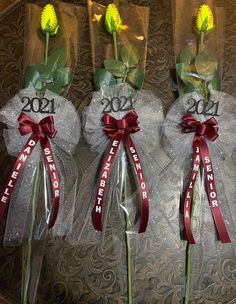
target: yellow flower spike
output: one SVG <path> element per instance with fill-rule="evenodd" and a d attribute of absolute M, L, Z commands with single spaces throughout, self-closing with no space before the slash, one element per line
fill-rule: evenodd
<path fill-rule="evenodd" d="M 44 33 L 48 33 L 51 35 L 49 36 L 56 35 L 58 31 L 58 29 L 59 27 L 55 10 L 53 5 L 49 4 L 47 4 L 44 8 L 41 15 L 41 28 Z"/>
<path fill-rule="evenodd" d="M 196 23 L 198 31 L 201 32 L 208 33 L 214 29 L 214 19 L 213 14 L 211 8 L 207 5 L 205 4 L 201 6 L 200 7 L 197 13 Z"/>
<path fill-rule="evenodd" d="M 105 20 L 105 24 L 107 31 L 111 34 L 114 32 L 118 33 L 127 28 L 127 26 L 122 24 L 122 20 L 120 16 L 119 12 L 115 4 L 109 4 L 107 7 L 106 11 Z"/>

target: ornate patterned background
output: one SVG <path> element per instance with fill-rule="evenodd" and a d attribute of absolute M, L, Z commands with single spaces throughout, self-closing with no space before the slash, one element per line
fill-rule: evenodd
<path fill-rule="evenodd" d="M 108 233 L 105 245 L 102 249 L 95 246 L 81 246 L 73 247 L 60 240 L 48 240 L 39 287 L 38 303 L 69 303 L 102 303 L 126 303 L 126 293 L 124 251 L 123 247 L 116 247 Z M 137 251 L 141 252 L 136 261 L 136 273 L 134 297 L 134 303 L 144 304 L 165 303 L 181 304 L 183 261 L 182 257 L 171 250 L 166 244 L 151 242 L 147 235 L 141 238 Z M 161 97 L 166 109 L 174 101 L 173 83 L 171 79 L 170 70 L 174 65 L 171 0 L 135 0 L 129 2 L 150 7 L 150 20 L 146 75 L 144 87 L 151 90 Z M 24 0 L 0 14 L 0 101 L 2 105 L 22 87 L 24 20 Z M 69 95 L 79 112 L 89 103 L 93 89 L 91 53 L 88 23 L 86 21 L 84 37 L 80 51 L 76 74 Z M 191 302 L 192 304 L 229 303 L 224 301 L 224 292 L 228 293 L 227 299 L 236 300 L 234 284 L 236 275 L 235 253 L 232 249 L 224 260 L 217 261 L 218 271 L 222 273 L 222 277 L 216 278 L 211 284 L 212 288 L 208 290 L 203 288 L 199 297 Z M 231 0 L 217 1 L 224 5 L 227 13 L 224 75 L 224 90 L 236 97 L 236 60 L 236 0 Z M 10 295 L 19 303 L 21 272 L 21 248 L 0 248 L 0 289 Z M 81 174 L 89 164 L 93 156 L 89 151 L 83 139 L 76 157 Z M 0 164 L 1 180 L 2 185 L 13 159 L 7 155 L 3 140 L 1 137 L 0 150 L 1 160 Z M 86 6 L 85 1 L 68 1 L 69 2 Z M 216 298 L 217 290 L 221 287 L 222 298 Z M 174 257 L 174 263 L 167 266 L 170 256 Z M 3 237 L 4 223 L 1 223 L 0 234 Z M 109 1 L 99 1 L 104 4 Z M 121 271 L 116 271 L 118 265 Z"/>

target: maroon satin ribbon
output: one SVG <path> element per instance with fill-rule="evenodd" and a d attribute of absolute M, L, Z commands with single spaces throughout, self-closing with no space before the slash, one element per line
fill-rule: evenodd
<path fill-rule="evenodd" d="M 206 142 L 206 138 L 210 141 L 215 141 L 218 136 L 218 124 L 215 118 L 213 117 L 202 123 L 198 121 L 191 114 L 187 114 L 183 116 L 181 125 L 183 133 L 195 133 L 193 140 L 194 159 L 193 168 L 191 174 L 190 180 L 188 185 L 184 202 L 184 221 L 187 239 L 190 244 L 196 244 L 191 230 L 191 207 L 193 195 L 193 191 L 199 169 L 200 163 L 202 162 L 204 169 L 206 188 L 208 198 L 213 217 L 217 232 L 222 243 L 227 243 L 231 242 L 227 231 L 219 205 L 219 201 L 216 189 L 215 180 L 213 171 L 213 167 L 209 150 Z"/>
<path fill-rule="evenodd" d="M 60 194 L 59 175 L 57 170 L 50 143 L 48 137 L 54 138 L 57 132 L 54 127 L 54 121 L 53 116 L 49 116 L 43 119 L 38 123 L 29 116 L 24 113 L 21 113 L 18 119 L 19 123 L 19 131 L 22 136 L 32 133 L 26 144 L 25 144 L 12 168 L 7 180 L 2 191 L 0 195 L 0 218 L 2 218 L 8 205 L 15 186 L 23 171 L 29 158 L 33 151 L 38 141 L 40 142 L 42 149 L 44 159 L 47 166 L 53 190 L 54 202 L 53 214 L 49 224 L 49 228 L 52 228 L 54 226 L 57 216 L 59 208 Z"/>
<path fill-rule="evenodd" d="M 148 199 L 148 193 L 144 176 L 140 160 L 137 151 L 133 142 L 130 136 L 130 133 L 135 133 L 140 130 L 139 125 L 137 112 L 131 111 L 122 118 L 123 119 L 118 120 L 108 114 L 104 114 L 102 118 L 104 126 L 104 131 L 106 135 L 112 139 L 112 141 L 108 149 L 99 178 L 99 181 L 97 187 L 95 203 L 92 213 L 92 218 L 93 224 L 95 229 L 101 231 L 102 229 L 102 213 L 104 201 L 107 185 L 112 168 L 115 157 L 119 147 L 119 145 L 122 141 L 130 157 L 138 182 L 140 190 L 141 202 L 141 211 L 139 233 L 145 232 L 147 227 L 149 214 Z"/>

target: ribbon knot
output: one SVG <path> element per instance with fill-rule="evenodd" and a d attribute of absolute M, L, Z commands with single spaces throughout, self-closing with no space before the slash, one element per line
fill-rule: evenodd
<path fill-rule="evenodd" d="M 48 116 L 42 119 L 39 123 L 33 120 L 31 117 L 24 113 L 21 113 L 18 119 L 19 123 L 19 131 L 22 136 L 23 136 L 30 133 L 34 133 L 39 139 L 45 136 L 46 135 L 52 138 L 56 137 L 57 132 L 55 129 L 54 124 L 54 120 L 53 116 Z"/>
<path fill-rule="evenodd" d="M 130 133 L 135 133 L 140 130 L 137 113 L 135 111 L 131 111 L 122 118 L 123 119 L 118 120 L 112 116 L 108 114 L 103 114 L 102 121 L 104 125 L 103 131 L 106 135 L 112 139 L 112 141 L 109 147 L 101 170 L 97 187 L 95 203 L 92 213 L 92 219 L 95 230 L 102 230 L 102 213 L 104 200 L 106 191 L 114 160 L 121 142 L 122 141 L 131 161 L 139 186 L 140 195 L 141 201 L 141 214 L 140 219 L 139 234 L 145 231 L 147 226 L 148 220 L 149 211 L 148 204 L 148 194 L 146 185 L 144 175 L 138 153 L 132 140 Z"/>
<path fill-rule="evenodd" d="M 206 124 L 202 124 L 200 123 L 197 130 L 196 134 L 199 136 L 205 136 L 206 134 L 207 128 Z"/>
<path fill-rule="evenodd" d="M 119 130 L 123 130 L 123 131 L 127 130 L 128 126 L 127 120 L 125 119 L 119 119 L 121 120 L 117 120 L 117 127 Z"/>
<path fill-rule="evenodd" d="M 185 133 L 196 133 L 197 136 L 201 136 L 205 137 L 212 142 L 216 140 L 219 135 L 218 132 L 218 124 L 215 118 L 213 117 L 202 123 L 200 121 L 196 120 L 194 116 L 190 114 L 185 114 L 182 119 L 182 123 L 180 125 L 182 128 L 182 132 Z"/>
<path fill-rule="evenodd" d="M 213 170 L 213 166 L 209 149 L 207 144 L 205 138 L 212 142 L 216 140 L 218 136 L 218 124 L 215 118 L 213 117 L 202 123 L 196 120 L 194 116 L 187 114 L 182 117 L 182 121 L 180 125 L 183 133 L 195 133 L 193 140 L 194 161 L 192 170 L 190 180 L 188 184 L 184 201 L 184 222 L 186 233 L 187 238 L 190 244 L 196 244 L 191 230 L 191 207 L 193 196 L 194 187 L 201 163 L 203 164 L 204 173 L 205 177 L 205 182 L 208 199 L 211 208 L 212 214 L 215 224 L 216 229 L 222 243 L 229 243 L 230 239 L 221 213 L 218 196 L 217 194 L 215 180 Z"/>
<path fill-rule="evenodd" d="M 57 170 L 56 165 L 50 143 L 48 137 L 54 138 L 56 136 L 57 132 L 54 127 L 54 120 L 53 116 L 48 116 L 42 119 L 39 123 L 33 120 L 31 117 L 22 112 L 18 118 L 19 124 L 19 131 L 22 136 L 24 136 L 31 133 L 31 135 L 26 143 L 22 149 L 13 167 L 1 193 L 0 194 L 0 219 L 4 214 L 5 210 L 9 202 L 15 186 L 23 171 L 31 154 L 39 141 L 41 145 L 44 161 L 48 169 L 48 173 L 52 184 L 54 203 L 53 213 L 49 224 L 49 228 L 53 227 L 55 223 L 59 209 L 60 195 L 59 175 Z M 16 178 L 12 178 L 12 176 L 16 176 Z"/>
<path fill-rule="evenodd" d="M 129 113 L 125 115 L 122 119 L 118 120 L 112 116 L 108 114 L 104 114 L 102 118 L 102 121 L 104 125 L 104 129 L 105 134 L 112 138 L 118 134 L 118 133 L 122 134 L 135 133 L 139 131 L 140 131 L 138 116 L 136 112 L 134 111 L 130 111 Z"/>

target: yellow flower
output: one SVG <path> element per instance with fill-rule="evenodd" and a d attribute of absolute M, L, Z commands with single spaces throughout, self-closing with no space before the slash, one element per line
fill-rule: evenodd
<path fill-rule="evenodd" d="M 105 20 L 105 24 L 107 31 L 111 34 L 114 32 L 118 33 L 127 28 L 127 26 L 122 24 L 122 21 L 119 13 L 117 8 L 115 4 L 109 4 L 106 10 Z"/>
<path fill-rule="evenodd" d="M 49 4 L 47 4 L 44 8 L 41 15 L 41 26 L 42 30 L 45 34 L 47 31 L 50 35 L 51 36 L 57 34 L 59 26 L 58 23 L 56 14 L 53 5 Z"/>
<path fill-rule="evenodd" d="M 199 11 L 198 9 L 196 21 L 198 31 L 208 33 L 213 30 L 214 26 L 214 19 L 213 14 L 209 6 L 204 4 L 205 5 L 200 6 Z"/>

